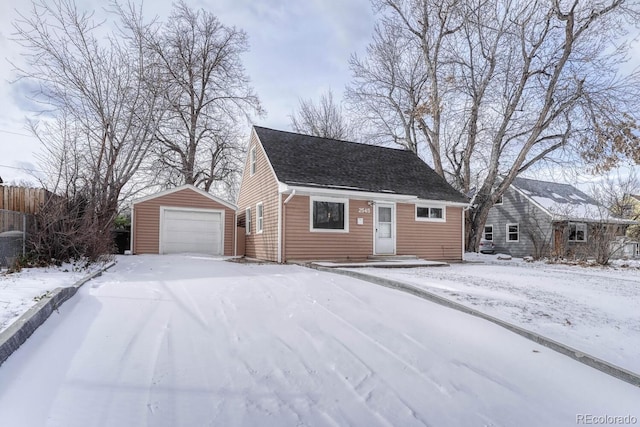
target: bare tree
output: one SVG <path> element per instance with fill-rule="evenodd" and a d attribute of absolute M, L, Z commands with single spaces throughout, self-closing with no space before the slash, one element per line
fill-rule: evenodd
<path fill-rule="evenodd" d="M 149 86 L 148 82 L 156 80 L 155 69 L 147 63 L 134 34 L 116 34 L 107 30 L 103 24 L 95 21 L 92 14 L 80 11 L 72 0 L 35 1 L 30 14 L 23 15 L 15 24 L 16 39 L 24 49 L 25 67 L 18 69 L 19 78 L 35 87 L 34 98 L 43 104 L 47 114 L 41 126 L 34 125 L 32 129 L 44 145 L 46 154 L 42 159 L 42 168 L 49 171 L 53 190 L 74 200 L 83 199 L 83 222 L 98 240 L 111 241 L 110 232 L 125 185 L 136 173 L 147 153 L 156 130 L 158 104 L 161 100 L 157 86 Z"/>
<path fill-rule="evenodd" d="M 489 210 L 517 175 L 562 152 L 572 157 L 574 164 L 582 158 L 601 168 L 612 167 L 622 156 L 640 161 L 640 141 L 636 135 L 638 74 L 621 75 L 619 65 L 630 47 L 618 42 L 625 29 L 637 22 L 638 4 L 621 0 L 596 0 L 581 2 L 541 1 L 373 0 L 382 15 L 365 58 L 353 57 L 351 61 L 355 79 L 347 93 L 353 107 L 378 133 L 428 158 L 436 171 L 466 194 L 475 186 L 474 208 L 468 211 L 468 248 L 476 248 Z"/>
<path fill-rule="evenodd" d="M 297 132 L 320 137 L 341 140 L 356 140 L 354 128 L 346 116 L 341 105 L 334 101 L 333 94 L 331 90 L 321 95 L 318 105 L 316 105 L 312 99 L 299 99 L 299 105 L 298 110 L 295 114 L 290 116 L 292 129 Z"/>
<path fill-rule="evenodd" d="M 640 202 L 637 198 L 640 194 L 640 181 L 634 170 L 630 170 L 629 173 L 622 173 L 619 169 L 616 174 L 607 176 L 602 182 L 592 185 L 590 191 L 591 195 L 603 205 L 607 207 L 612 214 L 620 218 L 627 219 L 633 221 L 640 221 Z M 640 225 L 630 225 L 627 229 L 627 236 L 634 239 L 640 239 Z"/>
<path fill-rule="evenodd" d="M 158 142 L 155 151 L 156 170 L 164 171 L 160 178 L 168 185 L 193 184 L 208 191 L 219 182 L 232 182 L 241 165 L 244 129 L 251 114 L 262 114 L 262 109 L 258 98 L 251 87 L 241 60 L 241 55 L 248 50 L 247 33 L 234 27 L 225 26 L 210 12 L 203 10 L 192 10 L 182 1 L 175 4 L 169 20 L 157 31 L 148 31 L 138 23 L 144 51 L 159 68 L 158 82 L 164 90 L 166 109 L 155 136 Z M 120 15 L 127 16 L 131 13 L 119 6 Z"/>

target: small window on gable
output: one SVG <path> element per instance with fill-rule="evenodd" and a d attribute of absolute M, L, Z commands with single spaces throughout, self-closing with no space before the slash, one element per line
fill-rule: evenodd
<path fill-rule="evenodd" d="M 499 196 L 494 205 L 502 205 L 503 203 L 503 195 Z"/>
<path fill-rule="evenodd" d="M 506 237 L 507 242 L 518 242 L 519 240 L 519 224 L 507 224 L 506 229 L 507 227 L 507 239 Z"/>
<path fill-rule="evenodd" d="M 348 232 L 348 201 L 345 199 L 329 199 L 311 198 L 311 210 L 310 227 L 311 231 L 329 231 L 340 232 L 338 231 Z"/>
<path fill-rule="evenodd" d="M 256 148 L 255 146 L 251 148 L 250 153 L 250 175 L 252 176 L 255 174 L 256 170 Z"/>
<path fill-rule="evenodd" d="M 493 241 L 493 225 L 485 225 L 484 230 L 483 238 L 486 240 L 491 241 Z"/>
<path fill-rule="evenodd" d="M 584 223 L 569 223 L 569 242 L 587 242 L 587 225 Z"/>
<path fill-rule="evenodd" d="M 262 202 L 261 202 L 256 205 L 256 233 L 262 233 L 263 229 L 263 206 Z"/>
<path fill-rule="evenodd" d="M 418 221 L 430 221 L 443 222 L 446 220 L 445 215 L 445 206 L 436 206 L 416 205 L 416 215 L 415 219 Z"/>
<path fill-rule="evenodd" d="M 245 219 L 245 232 L 247 235 L 251 234 L 251 228 L 252 224 L 251 219 L 251 208 L 246 208 Z"/>

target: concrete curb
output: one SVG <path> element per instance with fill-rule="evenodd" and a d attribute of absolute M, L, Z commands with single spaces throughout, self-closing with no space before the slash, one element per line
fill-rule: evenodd
<path fill-rule="evenodd" d="M 398 281 L 353 271 L 343 270 L 312 265 L 307 265 L 311 268 L 321 271 L 343 275 L 370 282 L 375 284 L 409 293 L 418 297 L 489 321 L 530 340 L 616 378 L 640 388 L 640 374 L 630 371 L 588 354 L 564 344 L 525 329 L 440 296 L 413 285 Z"/>
<path fill-rule="evenodd" d="M 38 327 L 44 323 L 54 310 L 57 311 L 60 306 L 74 295 L 80 287 L 90 280 L 101 275 L 105 271 L 115 265 L 114 260 L 97 271 L 86 276 L 68 287 L 60 287 L 53 290 L 45 297 L 32 307 L 0 334 L 0 365 L 2 365 L 8 358 L 14 352 L 33 334 Z"/>

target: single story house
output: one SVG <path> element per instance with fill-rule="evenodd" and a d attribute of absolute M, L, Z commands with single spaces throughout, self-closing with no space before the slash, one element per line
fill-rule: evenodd
<path fill-rule="evenodd" d="M 133 254 L 151 254 L 196 253 L 230 256 L 236 255 L 236 206 L 191 185 L 184 185 L 132 201 L 132 211 L 131 250 Z"/>
<path fill-rule="evenodd" d="M 252 130 L 238 199 L 239 221 L 245 228 L 245 256 L 272 261 L 363 259 L 376 255 L 414 255 L 425 259 L 456 261 L 463 260 L 463 211 L 469 200 L 451 186 L 413 153 L 409 151 L 311 136 L 254 126 Z"/>
<path fill-rule="evenodd" d="M 516 257 L 530 256 L 539 257 L 552 255 L 561 256 L 573 255 L 589 257 L 606 238 L 609 244 L 624 236 L 626 228 L 635 222 L 616 217 L 594 199 L 572 185 L 517 177 L 505 192 L 501 200 L 492 207 L 484 226 L 483 238 L 494 242 L 497 251 L 509 253 Z"/>

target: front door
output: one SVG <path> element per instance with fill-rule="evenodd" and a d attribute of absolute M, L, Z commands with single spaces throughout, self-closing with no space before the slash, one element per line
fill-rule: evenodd
<path fill-rule="evenodd" d="M 377 203 L 376 208 L 375 235 L 375 254 L 395 254 L 395 206 L 392 204 L 383 204 Z"/>

